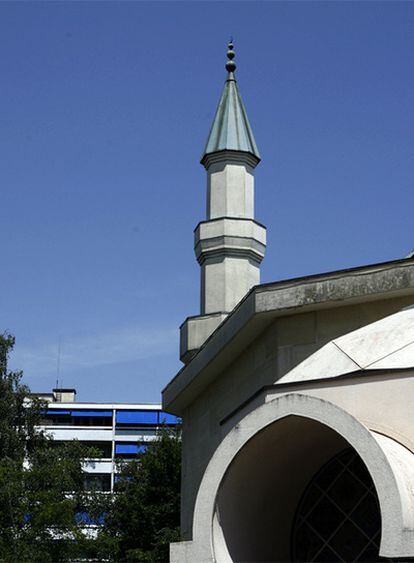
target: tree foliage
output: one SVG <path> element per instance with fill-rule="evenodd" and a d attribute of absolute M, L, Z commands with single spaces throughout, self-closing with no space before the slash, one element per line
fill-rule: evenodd
<path fill-rule="evenodd" d="M 149 443 L 147 450 L 138 461 L 121 464 L 119 468 L 119 476 L 112 504 L 108 511 L 103 529 L 99 539 L 105 555 L 113 561 L 165 562 L 169 560 L 169 543 L 179 540 L 181 462 L 181 441 L 179 429 L 169 430 L 165 428 L 160 431 L 156 441 Z"/>
<path fill-rule="evenodd" d="M 8 357 L 14 345 L 14 338 L 4 334 L 0 338 L 0 560 L 10 562 L 38 561 L 43 563 L 74 560 L 88 547 L 88 540 L 82 532 L 82 526 L 76 517 L 80 510 L 87 510 L 92 514 L 100 510 L 95 496 L 83 491 L 83 460 L 93 453 L 75 441 L 58 447 L 46 434 L 38 429 L 42 419 L 42 412 L 46 407 L 45 403 L 30 395 L 29 388 L 21 383 L 22 373 L 8 371 Z"/>
<path fill-rule="evenodd" d="M 0 336 L 0 561 L 13 562 L 48 562 L 88 560 L 160 562 L 168 561 L 169 542 L 179 540 L 181 442 L 179 430 L 161 429 L 155 442 L 150 442 L 146 451 L 138 460 L 119 463 L 119 478 L 114 494 L 84 492 L 83 470 L 86 458 L 98 457 L 98 452 L 90 448 L 86 448 L 76 441 L 58 444 L 38 427 L 42 425 L 42 414 L 47 407 L 46 403 L 31 395 L 28 387 L 22 384 L 22 373 L 8 370 L 8 357 L 14 346 L 14 338 L 6 334 Z M 84 528 L 85 521 L 81 516 L 87 516 L 88 522 L 104 522 L 97 537 L 88 537 Z"/>

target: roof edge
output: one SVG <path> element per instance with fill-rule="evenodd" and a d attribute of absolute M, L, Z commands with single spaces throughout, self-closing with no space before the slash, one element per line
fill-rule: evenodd
<path fill-rule="evenodd" d="M 350 268 L 262 284 L 253 287 L 199 349 L 189 363 L 181 369 L 162 391 L 164 408 L 181 409 L 180 405 L 186 403 L 183 396 L 197 378 L 197 388 L 203 387 L 198 376 L 206 370 L 213 372 L 220 367 L 216 367 L 221 352 L 230 342 L 234 343 L 244 330 L 248 333 L 247 326 L 254 318 L 265 315 L 270 323 L 269 313 L 273 312 L 273 317 L 297 313 L 302 311 L 324 307 L 328 304 L 357 302 L 362 299 L 376 300 L 396 292 L 400 294 L 404 291 L 414 291 L 414 258 L 404 258 L 396 260 Z M 377 273 L 381 275 L 394 268 L 398 270 L 408 268 L 412 270 L 406 277 L 400 272 L 391 281 L 387 278 L 381 286 L 380 280 L 376 286 L 371 285 L 368 292 L 366 285 L 357 280 L 349 287 L 338 287 L 343 279 L 347 280 L 351 277 Z M 288 292 L 293 287 L 314 283 L 331 283 L 328 297 L 323 292 L 324 287 L 319 287 L 316 298 L 312 300 L 309 295 L 299 298 L 295 291 L 295 298 L 286 299 L 280 292 Z M 245 337 L 250 343 L 254 335 Z M 277 299 L 272 298 L 273 290 L 277 295 Z M 338 284 L 332 284 L 332 280 L 339 280 Z M 228 362 L 229 350 L 226 355 Z M 394 288 L 389 284 L 394 282 Z"/>

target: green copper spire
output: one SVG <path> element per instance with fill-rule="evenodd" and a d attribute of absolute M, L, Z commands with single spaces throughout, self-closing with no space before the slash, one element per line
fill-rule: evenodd
<path fill-rule="evenodd" d="M 229 72 L 208 138 L 201 162 L 203 165 L 207 155 L 227 150 L 232 151 L 236 151 L 249 153 L 260 162 L 260 157 L 243 102 L 237 86 L 236 80 L 234 76 L 236 65 L 233 59 L 235 55 L 232 40 L 228 45 L 226 69 Z"/>

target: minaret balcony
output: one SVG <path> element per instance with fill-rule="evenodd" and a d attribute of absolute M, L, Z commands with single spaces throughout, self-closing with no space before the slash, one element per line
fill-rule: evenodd
<path fill-rule="evenodd" d="M 194 232 L 195 237 L 194 244 L 195 253 L 200 266 L 209 257 L 214 258 L 220 256 L 231 256 L 249 259 L 260 264 L 265 254 L 266 242 L 266 228 L 259 223 L 251 219 L 231 217 L 225 217 L 208 221 L 200 222 Z"/>

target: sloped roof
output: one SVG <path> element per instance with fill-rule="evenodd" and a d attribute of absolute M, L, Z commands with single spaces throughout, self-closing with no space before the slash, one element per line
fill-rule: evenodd
<path fill-rule="evenodd" d="M 185 408 L 239 356 L 241 350 L 245 349 L 278 317 L 342 305 L 364 303 L 368 301 L 408 297 L 414 301 L 414 258 L 394 261 L 302 277 L 259 285 L 253 288 L 201 347 L 189 363 L 184 366 L 167 385 L 162 392 L 163 406 L 169 412 L 182 416 Z M 348 370 L 343 368 L 338 375 L 362 370 L 359 366 L 355 368 L 354 361 Z M 277 382 L 284 383 L 293 373 L 297 373 L 298 381 L 302 380 L 298 371 L 291 371 Z M 336 374 L 331 361 L 328 365 L 330 372 L 324 377 L 332 377 Z M 324 370 L 319 366 L 319 373 L 306 379 L 317 379 Z M 347 361 L 342 353 L 342 362 Z"/>
<path fill-rule="evenodd" d="M 260 161 L 260 156 L 241 96 L 235 79 L 231 73 L 226 81 L 218 106 L 203 155 L 202 162 L 206 155 L 225 150 L 231 150 L 251 153 Z"/>
<path fill-rule="evenodd" d="M 414 307 L 405 309 L 340 337 L 332 340 L 285 375 L 276 383 L 289 383 L 334 377 L 358 371 L 365 371 L 379 369 L 401 369 L 414 367 Z"/>

